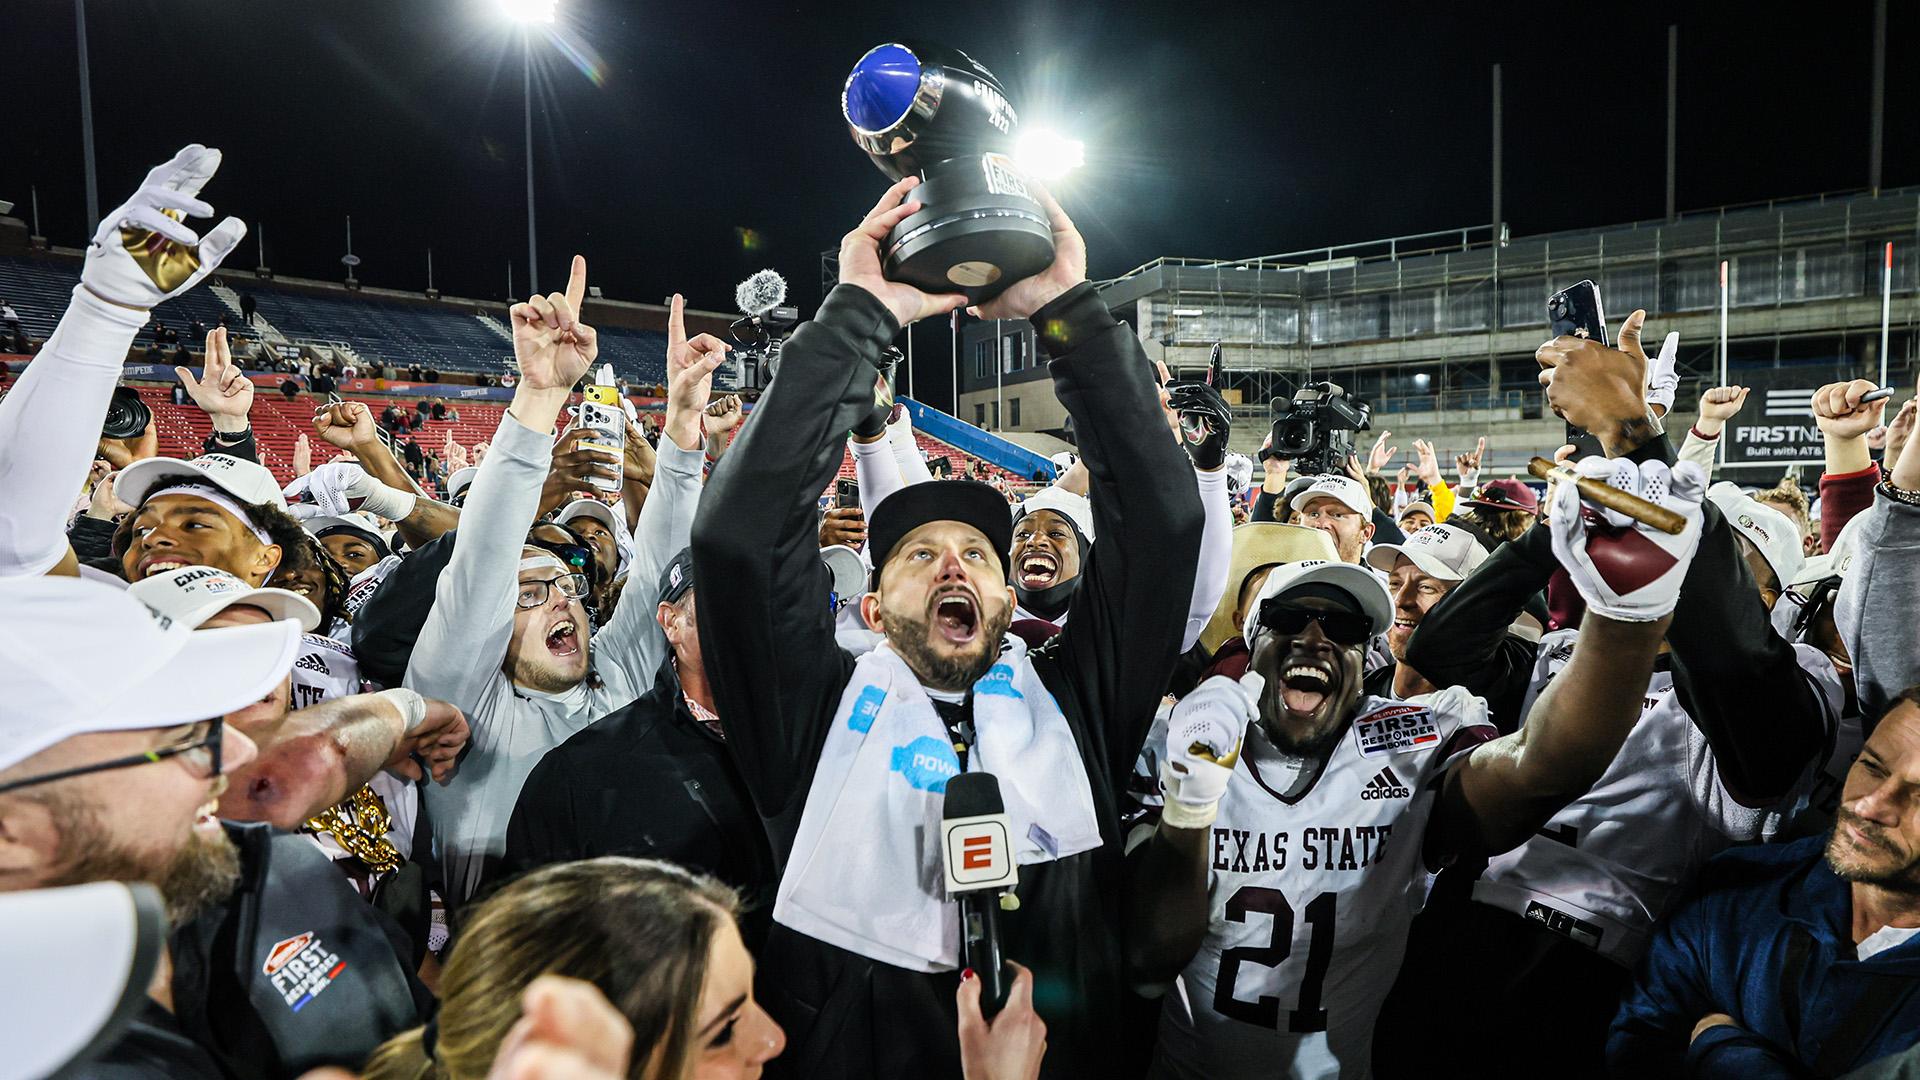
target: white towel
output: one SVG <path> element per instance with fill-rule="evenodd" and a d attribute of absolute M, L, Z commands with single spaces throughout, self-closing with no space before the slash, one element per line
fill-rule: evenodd
<path fill-rule="evenodd" d="M 857 661 L 821 754 L 774 911 L 776 921 L 811 937 L 885 963 L 922 972 L 953 970 L 960 960 L 957 907 L 945 898 L 938 833 L 946 780 L 960 771 L 949 735 L 922 685 L 890 645 L 883 644 Z M 1023 641 L 1010 635 L 1003 641 L 1000 658 L 973 687 L 973 723 L 977 736 L 968 769 L 996 774 L 1012 828 L 1016 862 L 1026 866 L 1093 850 L 1101 841 L 1089 782 L 1076 742 L 1057 703 L 1038 678 Z"/>

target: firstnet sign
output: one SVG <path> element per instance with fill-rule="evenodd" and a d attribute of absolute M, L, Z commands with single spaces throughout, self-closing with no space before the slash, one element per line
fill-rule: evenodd
<path fill-rule="evenodd" d="M 1820 465 L 1824 460 L 1823 438 L 1812 412 L 1811 400 L 1818 387 L 1781 385 L 1785 380 L 1806 378 L 1798 372 L 1760 372 L 1742 376 L 1738 381 L 1752 385 L 1752 393 L 1741 415 L 1728 424 L 1727 433 L 1727 465 Z"/>

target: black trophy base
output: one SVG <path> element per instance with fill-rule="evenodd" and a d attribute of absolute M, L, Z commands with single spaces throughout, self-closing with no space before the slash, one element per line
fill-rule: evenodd
<path fill-rule="evenodd" d="M 964 293 L 974 305 L 991 299 L 1018 281 L 1044 270 L 1054 259 L 1052 232 L 1044 208 L 1027 193 L 1025 182 L 1006 159 L 997 154 L 940 163 L 908 197 L 924 204 L 920 211 L 898 223 L 886 239 L 883 270 L 888 279 L 913 285 L 928 293 Z"/>

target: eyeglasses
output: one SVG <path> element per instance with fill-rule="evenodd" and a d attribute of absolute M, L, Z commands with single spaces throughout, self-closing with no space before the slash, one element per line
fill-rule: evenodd
<path fill-rule="evenodd" d="M 0 785 L 0 794 L 88 774 L 139 766 L 177 757 L 186 768 L 199 779 L 211 779 L 222 774 L 222 742 L 224 723 L 220 718 L 206 722 L 204 730 L 198 728 L 183 741 L 138 754 L 22 779 Z"/>
<path fill-rule="evenodd" d="M 583 598 L 589 590 L 588 580 L 584 574 L 572 573 L 545 580 L 520 582 L 515 604 L 521 609 L 537 608 L 548 602 L 552 588 L 557 585 L 565 599 L 574 600 Z"/>
<path fill-rule="evenodd" d="M 1363 615 L 1346 611 L 1324 611 L 1286 603 L 1275 598 L 1270 598 L 1262 604 L 1258 624 L 1263 627 L 1285 636 L 1293 636 L 1303 632 L 1310 622 L 1317 622 L 1326 636 L 1335 643 L 1348 646 L 1365 644 L 1371 637 L 1370 621 Z"/>

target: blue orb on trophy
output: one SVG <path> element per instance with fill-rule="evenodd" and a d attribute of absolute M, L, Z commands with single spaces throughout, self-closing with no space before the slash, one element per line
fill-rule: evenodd
<path fill-rule="evenodd" d="M 855 141 L 886 175 L 896 180 L 918 174 L 923 180 L 913 195 L 923 209 L 897 224 L 881 245 L 885 276 L 933 293 L 963 292 L 976 304 L 992 298 L 1014 283 L 1046 268 L 1055 256 L 1047 213 L 1030 192 L 1027 179 L 1010 157 L 1018 116 L 996 76 L 962 51 L 916 43 L 887 43 L 871 49 L 855 64 L 843 90 L 842 109 Z"/>

